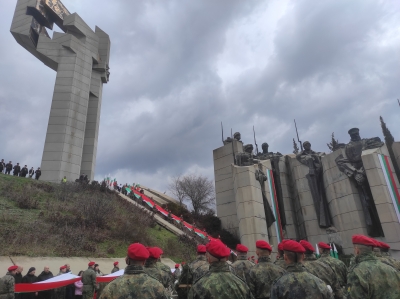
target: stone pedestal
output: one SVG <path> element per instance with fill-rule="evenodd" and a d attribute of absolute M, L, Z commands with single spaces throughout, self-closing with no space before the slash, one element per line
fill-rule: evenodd
<path fill-rule="evenodd" d="M 239 222 L 237 218 L 235 197 L 233 183 L 233 177 L 231 165 L 234 164 L 234 157 L 233 153 L 243 152 L 243 144 L 233 139 L 233 144 L 229 143 L 213 151 L 214 166 L 215 186 L 217 209 L 217 214 L 221 221 L 223 227 L 235 234 L 239 234 Z"/>

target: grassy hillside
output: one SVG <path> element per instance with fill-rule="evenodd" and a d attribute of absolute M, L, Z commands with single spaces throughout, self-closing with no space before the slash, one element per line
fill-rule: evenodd
<path fill-rule="evenodd" d="M 148 246 L 158 246 L 164 249 L 164 256 L 169 257 L 176 261 L 188 260 L 195 255 L 194 247 L 166 230 L 158 226 L 149 214 L 144 213 L 137 208 L 120 197 L 115 193 L 98 185 L 84 185 L 75 183 L 61 184 L 54 184 L 0 174 L 0 241 L 2 245 L 0 249 L 0 255 L 57 256 L 124 257 L 129 243 L 140 242 Z"/>

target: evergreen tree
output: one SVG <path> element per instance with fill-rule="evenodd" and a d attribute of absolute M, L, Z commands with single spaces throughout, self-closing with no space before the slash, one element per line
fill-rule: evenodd
<path fill-rule="evenodd" d="M 334 136 L 334 132 L 332 132 L 331 138 L 331 142 L 329 143 L 327 143 L 327 145 L 331 152 L 335 151 L 338 148 L 339 142 Z"/>
<path fill-rule="evenodd" d="M 293 153 L 297 155 L 299 153 L 299 149 L 297 143 L 296 144 L 294 137 L 293 139 L 293 149 L 294 147 Z"/>

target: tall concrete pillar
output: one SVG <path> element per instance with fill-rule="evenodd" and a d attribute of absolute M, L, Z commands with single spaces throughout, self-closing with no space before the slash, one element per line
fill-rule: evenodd
<path fill-rule="evenodd" d="M 56 79 L 41 166 L 42 170 L 42 179 L 47 181 L 60 182 L 65 175 L 68 181 L 74 181 L 83 173 L 87 174 L 89 179 L 93 179 L 94 175 L 102 91 L 102 84 L 108 82 L 109 74 L 109 67 L 110 41 L 108 35 L 97 27 L 95 32 L 75 13 L 71 14 L 60 1 L 40 0 L 18 0 L 11 27 L 11 31 L 18 43 L 47 65 L 57 72 Z M 65 33 L 54 32 L 52 40 L 47 33 L 45 27 L 52 29 L 55 22 Z"/>

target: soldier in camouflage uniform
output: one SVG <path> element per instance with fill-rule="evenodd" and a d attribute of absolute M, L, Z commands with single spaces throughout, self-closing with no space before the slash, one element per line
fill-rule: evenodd
<path fill-rule="evenodd" d="M 156 264 L 160 256 L 160 254 L 158 250 L 154 247 L 150 248 L 147 248 L 147 249 L 149 253 L 149 257 L 146 261 L 144 267 L 144 272 L 147 274 L 160 281 L 166 289 L 170 286 L 170 279 L 168 274 L 164 271 L 158 268 Z"/>
<path fill-rule="evenodd" d="M 96 284 L 96 274 L 94 268 L 95 264 L 96 263 L 92 261 L 88 263 L 88 269 L 83 272 L 82 277 L 83 288 L 82 289 L 82 299 L 92 299 L 94 295 L 95 290 L 99 289 L 98 288 Z"/>
<path fill-rule="evenodd" d="M 375 240 L 377 244 L 378 247 L 374 247 L 374 252 L 377 259 L 384 263 L 389 265 L 398 271 L 400 271 L 400 262 L 391 257 L 389 252 L 390 246 L 386 243 Z"/>
<path fill-rule="evenodd" d="M 159 253 L 159 257 L 156 263 L 157 268 L 164 271 L 169 280 L 168 285 L 172 287 L 174 282 L 174 277 L 169 266 L 166 265 L 161 262 L 161 259 L 163 252 L 162 248 L 154 247 Z"/>
<path fill-rule="evenodd" d="M 66 287 L 62 287 L 60 288 L 56 288 L 54 292 L 55 299 L 65 299 L 66 297 Z M 68 266 L 64 265 L 60 267 L 60 271 L 59 272 L 56 276 L 58 276 L 62 275 L 66 273 L 67 267 Z"/>
<path fill-rule="evenodd" d="M 331 255 L 330 257 L 330 245 L 327 244 L 319 241 L 318 245 L 320 252 L 321 257 L 317 260 L 328 265 L 333 269 L 335 273 L 340 286 L 340 287 L 344 288 L 346 286 L 347 282 L 347 268 L 345 264 L 340 260 L 332 257 Z"/>
<path fill-rule="evenodd" d="M 396 299 L 400 298 L 400 273 L 391 267 L 378 261 L 376 257 L 373 255 L 372 248 L 376 246 L 375 240 L 362 235 L 355 235 L 351 238 L 354 245 L 355 260 L 354 265 L 348 270 L 347 281 L 347 287 L 348 297 L 352 299 Z"/>
<path fill-rule="evenodd" d="M 272 286 L 270 299 L 297 299 L 301 298 L 324 299 L 333 299 L 333 295 L 322 280 L 308 272 L 302 264 L 304 257 L 305 250 L 303 246 L 297 242 L 292 240 L 286 240 L 283 245 L 284 253 L 284 258 L 287 265 L 286 270 L 287 272 L 274 282 L 273 286 Z"/>
<path fill-rule="evenodd" d="M 19 267 L 15 265 L 8 268 L 8 271 L 5 276 L 3 276 L 0 280 L 0 299 L 14 299 L 14 295 L 15 279 L 14 277 L 18 268 Z"/>
<path fill-rule="evenodd" d="M 178 283 L 175 288 L 178 294 L 179 299 L 187 298 L 187 295 L 192 284 L 195 282 L 206 273 L 208 272 L 209 268 L 209 264 L 206 258 L 206 245 L 197 245 L 197 255 L 196 259 L 187 265 L 182 265 L 182 271 Z"/>
<path fill-rule="evenodd" d="M 117 261 L 115 262 L 114 262 L 113 266 L 114 264 L 114 266 L 111 272 L 112 273 L 114 273 L 120 270 L 118 266 L 119 266 L 119 262 Z"/>
<path fill-rule="evenodd" d="M 235 271 L 236 275 L 238 276 L 245 281 L 248 281 L 248 277 L 250 270 L 254 265 L 254 263 L 253 263 L 247 259 L 247 255 L 248 249 L 247 247 L 241 244 L 237 244 L 236 249 L 237 255 L 237 259 L 232 265 L 232 266 Z"/>
<path fill-rule="evenodd" d="M 148 251 L 141 243 L 137 243 L 129 245 L 126 260 L 128 266 L 125 269 L 124 275 L 117 278 L 108 284 L 104 289 L 100 298 L 98 299 L 169 299 L 168 295 L 162 284 L 156 279 L 145 273 L 143 266 L 146 259 L 150 256 Z"/>
<path fill-rule="evenodd" d="M 285 270 L 278 266 L 273 264 L 270 259 L 270 255 L 272 251 L 271 247 L 266 241 L 260 240 L 256 242 L 256 253 L 258 257 L 258 264 L 251 268 L 248 276 L 249 280 L 247 282 L 249 286 L 252 293 L 256 299 L 270 298 L 271 287 L 274 281 L 282 276 L 285 272 Z"/>
<path fill-rule="evenodd" d="M 282 242 L 278 244 L 278 256 L 277 254 L 276 259 L 274 263 L 274 264 L 284 269 L 286 268 L 286 264 L 284 260 L 283 242 L 285 241 L 282 241 Z"/>
<path fill-rule="evenodd" d="M 304 259 L 303 264 L 307 271 L 319 278 L 327 284 L 332 289 L 335 299 L 341 299 L 345 298 L 344 293 L 344 289 L 340 287 L 337 277 L 333 269 L 328 265 L 319 261 L 314 254 L 315 250 L 313 246 L 307 241 L 301 239 L 300 243 L 306 250 Z"/>
<path fill-rule="evenodd" d="M 227 260 L 230 254 L 230 249 L 219 240 L 213 240 L 206 245 L 207 253 L 207 259 L 210 265 L 209 271 L 194 283 L 189 292 L 188 299 L 206 299 L 210 298 L 227 299 L 254 299 L 254 298 L 245 282 L 235 275 L 230 272 L 227 262 Z"/>

